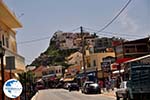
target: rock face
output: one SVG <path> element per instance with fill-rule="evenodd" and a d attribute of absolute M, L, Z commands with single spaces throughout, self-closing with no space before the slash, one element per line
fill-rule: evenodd
<path fill-rule="evenodd" d="M 79 50 L 77 49 L 61 49 L 59 46 L 58 40 L 57 38 L 53 38 L 57 36 L 53 36 L 50 40 L 49 46 L 45 52 L 41 53 L 39 57 L 35 58 L 35 60 L 29 65 L 32 66 L 37 66 L 37 67 L 41 65 L 45 66 L 50 65 L 64 65 L 65 63 L 65 58 L 70 55 L 70 54 L 75 52 Z"/>

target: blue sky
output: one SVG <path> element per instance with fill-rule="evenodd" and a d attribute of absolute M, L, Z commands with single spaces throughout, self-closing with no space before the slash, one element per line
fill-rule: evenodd
<path fill-rule="evenodd" d="M 65 32 L 69 32 L 81 26 L 92 29 L 97 30 L 99 30 L 114 17 L 121 8 L 126 4 L 128 0 L 4 0 L 4 1 L 7 5 L 16 15 L 19 19 L 23 26 L 23 28 L 17 30 L 18 53 L 25 57 L 26 61 L 26 64 L 30 64 L 33 59 L 39 56 L 41 52 L 44 52 L 47 48 L 49 44 L 49 39 L 46 39 L 41 41 L 24 44 L 19 44 L 19 42 L 27 41 L 29 40 L 33 40 L 46 37 L 51 37 L 56 30 L 61 30 Z M 133 39 L 142 38 L 148 36 L 150 33 L 150 22 L 149 18 L 150 14 L 150 0 L 132 0 L 131 2 L 121 15 L 108 27 L 103 31 L 105 31 L 114 32 L 118 34 L 117 37 L 122 37 L 130 40 Z M 112 35 L 105 33 L 96 33 L 101 37 L 106 36 L 110 37 L 114 35 Z M 83 29 L 86 31 L 92 32 L 91 30 Z M 80 30 L 75 31 L 79 33 Z M 128 35 L 123 35 L 123 34 L 127 34 Z M 133 35 L 134 36 L 129 36 L 129 35 Z M 20 15 L 25 14 L 22 16 Z"/>

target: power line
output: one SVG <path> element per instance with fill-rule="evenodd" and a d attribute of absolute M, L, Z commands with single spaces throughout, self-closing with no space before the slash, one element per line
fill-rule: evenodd
<path fill-rule="evenodd" d="M 44 40 L 50 39 L 52 37 L 48 36 L 50 37 L 46 37 L 37 39 L 25 41 L 19 42 L 16 44 L 25 44 L 34 42 L 38 42 Z M 79 27 L 77 28 L 76 28 L 70 31 L 72 32 L 77 30 L 81 28 Z"/>
<path fill-rule="evenodd" d="M 143 36 L 131 34 L 126 34 L 122 33 L 120 34 L 117 32 L 112 32 L 108 31 L 110 32 L 106 31 L 102 31 L 99 33 L 105 33 L 113 35 L 123 35 L 133 37 L 143 37 Z M 84 26 L 85 29 L 90 30 L 93 32 L 97 31 L 97 30 L 89 28 L 85 28 Z"/>
<path fill-rule="evenodd" d="M 46 37 L 42 38 L 31 40 L 20 42 L 17 43 L 19 44 L 24 44 L 28 43 L 37 42 L 44 40 L 50 39 L 50 37 Z"/>
<path fill-rule="evenodd" d="M 70 31 L 73 32 L 80 29 L 80 27 L 76 28 Z"/>
<path fill-rule="evenodd" d="M 102 28 L 98 31 L 97 32 L 97 33 L 100 32 L 104 30 L 116 20 L 119 16 L 125 9 L 126 7 L 127 9 L 127 7 L 132 0 L 129 0 L 121 10 L 117 13 L 115 17 Z"/>

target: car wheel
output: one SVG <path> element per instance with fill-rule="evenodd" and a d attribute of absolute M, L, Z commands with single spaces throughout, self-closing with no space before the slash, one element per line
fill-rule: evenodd
<path fill-rule="evenodd" d="M 83 90 L 81 90 L 81 93 L 83 93 Z"/>
<path fill-rule="evenodd" d="M 120 96 L 119 98 L 117 95 L 116 100 L 120 100 Z"/>
<path fill-rule="evenodd" d="M 89 92 L 86 90 L 83 92 L 86 94 Z"/>

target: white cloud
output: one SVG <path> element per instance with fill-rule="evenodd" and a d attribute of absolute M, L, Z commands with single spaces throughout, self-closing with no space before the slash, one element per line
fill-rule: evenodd
<path fill-rule="evenodd" d="M 131 16 L 129 16 L 127 12 L 126 12 L 122 13 L 122 15 L 120 16 L 120 20 L 119 21 L 121 24 L 121 26 L 125 32 L 134 33 L 136 33 L 138 29 L 138 25 L 134 22 L 136 21 L 132 19 Z"/>

